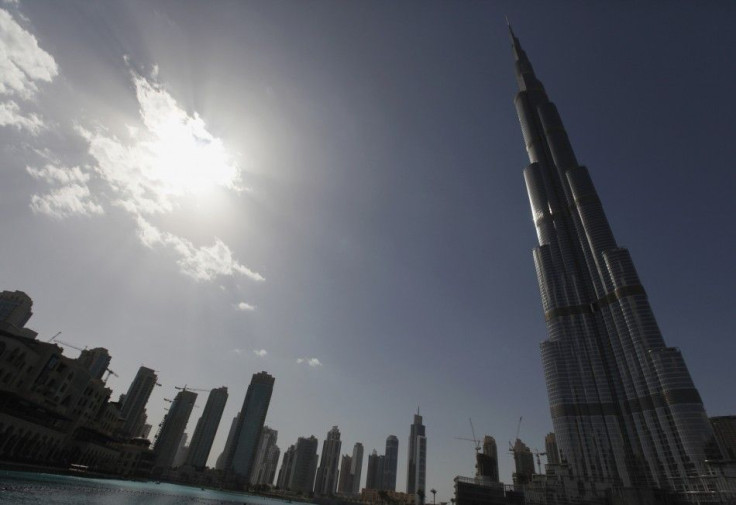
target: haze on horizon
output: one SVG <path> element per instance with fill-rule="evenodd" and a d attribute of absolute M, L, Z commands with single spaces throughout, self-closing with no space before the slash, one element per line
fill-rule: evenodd
<path fill-rule="evenodd" d="M 344 454 L 358 441 L 381 452 L 390 433 L 399 437 L 398 490 L 406 484 L 406 445 L 413 414 L 419 404 L 428 436 L 427 486 L 448 502 L 454 476 L 474 473 L 473 445 L 453 437 L 469 437 L 469 416 L 478 434 L 497 438 L 502 481 L 510 482 L 513 461 L 503 453 L 522 415 L 521 439 L 539 449 L 551 425 L 538 346 L 546 335 L 531 254 L 535 238 L 521 171 L 528 164 L 512 101 L 516 88 L 504 15 L 508 17 L 563 118 L 579 160 L 589 168 L 618 241 L 630 249 L 667 343 L 681 349 L 710 416 L 736 413 L 728 384 L 736 383 L 733 305 L 736 196 L 736 147 L 727 137 L 736 114 L 735 9 L 731 4 L 627 5 L 490 2 L 166 2 L 6 2 L 0 3 L 0 98 L 2 289 L 23 290 L 35 300 L 30 326 L 45 340 L 62 330 L 61 339 L 81 347 L 106 347 L 111 353 L 113 399 L 125 391 L 141 363 L 157 370 L 160 383 L 147 406 L 152 424 L 157 425 L 176 386 L 229 387 L 230 396 L 209 462 L 219 455 L 252 374 L 265 369 L 277 378 L 266 424 L 278 430 L 281 449 L 312 433 L 322 441 L 332 425 L 341 427 Z M 195 408 L 188 430 L 190 436 L 201 410 Z"/>

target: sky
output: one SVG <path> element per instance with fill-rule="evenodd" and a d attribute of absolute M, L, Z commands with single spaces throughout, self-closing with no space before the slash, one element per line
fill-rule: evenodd
<path fill-rule="evenodd" d="M 502 481 L 511 482 L 513 459 L 506 450 L 521 417 L 520 438 L 541 451 L 551 424 L 539 352 L 545 329 L 531 252 L 537 243 L 521 171 L 528 163 L 512 100 L 517 90 L 504 15 L 509 17 L 551 99 L 557 104 L 580 162 L 588 166 L 619 244 L 631 251 L 667 344 L 681 349 L 710 416 L 735 414 L 736 334 L 733 255 L 736 250 L 736 145 L 731 138 L 736 110 L 736 6 L 727 2 L 683 3 L 354 1 L 5 1 L 0 4 L 0 289 L 23 290 L 34 299 L 34 315 L 28 324 L 46 341 L 61 330 L 60 340 L 78 347 L 106 347 L 111 353 L 113 399 L 125 392 L 141 364 L 157 370 L 160 384 L 148 404 L 149 420 L 158 425 L 177 385 L 205 389 L 226 385 L 231 393 L 210 458 L 211 465 L 221 451 L 232 419 L 240 409 L 251 375 L 264 369 L 277 378 L 266 423 L 277 431 L 282 452 L 301 435 L 323 439 L 334 424 L 341 429 L 344 454 L 357 442 L 382 454 L 388 434 L 399 436 L 398 490 L 405 490 L 409 426 L 418 408 L 424 418 L 428 439 L 427 487 L 437 489 L 437 501 L 450 501 L 453 476 L 474 474 L 474 450 L 470 432 L 497 438 Z M 201 392 L 187 431 L 191 434 L 207 397 Z"/>

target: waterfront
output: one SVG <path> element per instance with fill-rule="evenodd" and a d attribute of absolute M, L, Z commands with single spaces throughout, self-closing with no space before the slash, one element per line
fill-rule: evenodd
<path fill-rule="evenodd" d="M 182 505 L 199 504 L 208 505 L 238 503 L 252 505 L 283 505 L 286 501 L 247 494 L 190 487 L 166 483 L 145 482 L 105 479 L 96 479 L 72 476 L 10 471 L 0 471 L 0 503 L 11 505 L 131 505 L 136 504 L 169 505 Z"/>

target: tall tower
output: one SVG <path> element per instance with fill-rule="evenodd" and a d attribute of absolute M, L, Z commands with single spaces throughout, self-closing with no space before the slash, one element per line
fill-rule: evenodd
<path fill-rule="evenodd" d="M 315 487 L 315 494 L 324 495 L 332 495 L 335 493 L 338 477 L 339 464 L 341 447 L 340 432 L 337 426 L 333 426 L 331 430 L 328 432 L 327 437 L 323 443 L 323 447 L 320 465 L 317 471 Z"/>
<path fill-rule="evenodd" d="M 254 485 L 259 484 L 270 484 L 270 482 L 266 482 L 270 472 L 269 462 L 270 463 L 269 455 L 272 455 L 273 448 L 279 449 L 276 445 L 278 437 L 278 432 L 264 425 L 260 437 L 253 466 L 250 477 L 250 483 Z"/>
<path fill-rule="evenodd" d="M 154 370 L 141 366 L 138 371 L 125 396 L 121 409 L 121 417 L 124 417 L 123 431 L 127 436 L 136 437 L 140 435 L 146 418 L 145 413 L 145 408 L 157 380 L 157 376 Z"/>
<path fill-rule="evenodd" d="M 230 430 L 229 430 L 225 445 L 222 452 L 218 457 L 216 461 L 216 466 L 215 466 L 217 470 L 224 470 L 226 462 L 227 456 L 230 452 L 233 444 L 239 421 L 240 413 L 239 413 L 232 419 Z"/>
<path fill-rule="evenodd" d="M 210 391 L 203 413 L 197 424 L 190 444 L 186 462 L 187 464 L 199 469 L 205 468 L 211 449 L 228 397 L 228 388 L 223 386 Z"/>
<path fill-rule="evenodd" d="M 108 350 L 104 348 L 95 348 L 91 349 L 86 349 L 82 350 L 77 360 L 81 365 L 89 371 L 91 376 L 98 379 L 102 379 L 109 366 L 111 359 L 111 357 Z"/>
<path fill-rule="evenodd" d="M 344 495 L 348 495 L 352 494 L 352 476 L 351 471 L 352 459 L 350 455 L 343 455 L 341 459 L 338 483 L 338 493 Z"/>
<path fill-rule="evenodd" d="M 351 461 L 351 467 L 350 471 L 351 475 L 352 491 L 354 495 L 360 494 L 361 488 L 362 466 L 364 446 L 359 442 L 354 445 Z"/>
<path fill-rule="evenodd" d="M 499 482 L 498 456 L 497 451 L 497 445 L 495 439 L 491 436 L 485 436 L 483 440 L 482 451 L 476 455 L 476 464 L 477 476 L 486 477 L 492 482 Z"/>
<path fill-rule="evenodd" d="M 396 489 L 396 483 L 398 460 L 398 455 L 399 439 L 394 435 L 389 435 L 386 440 L 385 457 L 383 473 L 383 484 L 382 489 L 386 490 L 395 491 Z"/>
<path fill-rule="evenodd" d="M 184 432 L 198 394 L 188 390 L 183 390 L 178 393 L 173 401 L 167 414 L 164 419 L 153 450 L 155 458 L 154 466 L 164 469 L 171 467 L 174 462 L 175 457 L 180 446 Z"/>
<path fill-rule="evenodd" d="M 549 100 L 516 36 L 510 32 L 519 91 L 514 100 L 530 162 L 524 174 L 539 245 L 533 253 L 547 329 L 548 338 L 540 345 L 554 430 L 562 462 L 568 464 L 576 476 L 627 486 L 661 487 L 684 493 L 707 486 L 696 477 L 707 474 L 706 459 L 719 457 L 713 433 L 700 398 L 679 350 L 665 345 L 628 250 L 618 247 L 587 169 L 578 164 L 556 108 Z"/>
<path fill-rule="evenodd" d="M 408 448 L 407 483 L 406 490 L 407 494 L 415 494 L 420 490 L 425 493 L 426 467 L 426 438 L 425 427 L 422 423 L 422 416 L 418 413 L 414 415 L 414 421 L 410 428 L 410 434 Z"/>
<path fill-rule="evenodd" d="M 275 380 L 272 376 L 265 372 L 261 372 L 253 375 L 244 400 L 232 446 L 226 460 L 226 469 L 249 480 L 256 453 L 258 443 L 268 410 Z"/>
<path fill-rule="evenodd" d="M 296 446 L 291 465 L 291 471 L 287 488 L 292 491 L 306 493 L 313 492 L 318 458 L 317 454 L 318 442 L 317 437 L 311 436 L 309 438 L 299 437 Z"/>

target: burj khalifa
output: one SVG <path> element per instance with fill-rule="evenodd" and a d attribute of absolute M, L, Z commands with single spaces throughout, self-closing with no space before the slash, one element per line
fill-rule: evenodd
<path fill-rule="evenodd" d="M 579 165 L 555 105 L 550 101 L 517 37 L 510 28 L 519 91 L 514 100 L 530 163 L 523 171 L 539 245 L 533 252 L 548 336 L 540 346 L 554 430 L 562 460 L 579 477 L 626 487 L 664 488 L 686 496 L 712 493 L 712 468 L 706 461 L 722 458 L 702 402 L 679 349 L 666 346 L 628 250 L 617 244 L 586 166 Z"/>

